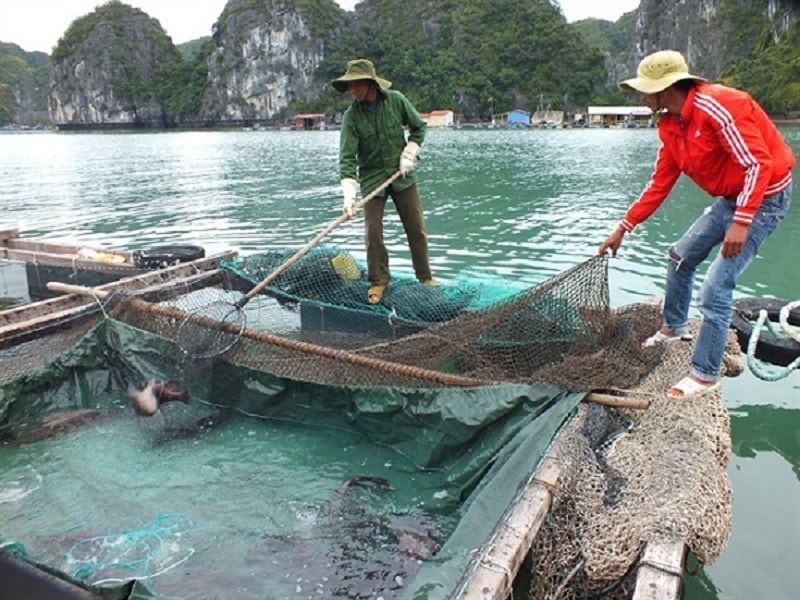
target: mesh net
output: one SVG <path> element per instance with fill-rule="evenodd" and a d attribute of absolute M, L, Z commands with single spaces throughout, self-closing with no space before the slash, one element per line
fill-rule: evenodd
<path fill-rule="evenodd" d="M 232 305 L 294 253 L 289 250 L 250 256 L 225 263 L 218 281 L 196 290 L 176 281 L 171 298 L 157 302 L 113 295 L 101 300 L 95 313 L 38 332 L 39 339 L 6 340 L 0 352 L 3 368 L 0 381 L 8 398 L 16 388 L 24 390 L 32 372 L 59 360 L 91 327 L 104 320 L 127 324 L 135 333 L 119 344 L 132 346 L 148 332 L 166 341 L 157 352 L 174 355 L 173 372 L 164 375 L 209 380 L 213 395 L 222 387 L 255 385 L 241 381 L 251 376 L 221 368 L 220 363 L 286 380 L 317 386 L 371 389 L 378 403 L 396 390 L 483 388 L 497 384 L 550 385 L 574 394 L 591 391 L 653 398 L 650 411 L 636 411 L 583 404 L 561 433 L 552 451 L 564 467 L 553 509 L 535 543 L 532 597 L 582 597 L 588 591 L 613 595 L 628 592 L 643 543 L 661 536 L 681 536 L 704 564 L 719 556 L 730 533 L 730 487 L 724 469 L 730 454 L 729 423 L 718 391 L 691 402 L 664 402 L 659 393 L 687 371 L 689 343 L 642 349 L 640 343 L 660 325 L 658 306 L 642 304 L 610 310 L 606 259 L 598 256 L 531 287 L 512 286 L 491 278 L 468 275 L 437 286 L 422 285 L 412 278 L 394 277 L 380 305 L 368 304 L 364 265 L 337 248 L 315 248 L 243 306 L 243 327 L 215 328 L 215 335 L 227 336 L 222 355 L 200 360 L 182 355 L 174 342 L 184 335 L 186 315 L 201 314 L 209 305 Z M 26 434 L 22 425 L 36 420 L 12 417 L 9 403 L 0 404 L 0 432 L 13 437 Z M 466 437 L 448 451 L 460 453 L 477 443 Z M 111 362 L 118 360 L 105 349 L 91 360 Z M 728 357 L 726 374 L 734 376 L 741 365 Z M 475 474 L 461 491 L 465 496 L 475 490 Z M 728 355 L 738 355 L 738 346 L 732 337 Z M 415 440 L 407 452 L 424 453 Z M 67 376 L 61 386 L 78 385 Z M 493 431 L 491 437 L 504 441 L 504 435 Z M 202 322 L 191 335 L 202 335 Z M 496 455 L 483 459 L 494 464 Z M 416 424 L 424 429 L 424 416 Z"/>
<path fill-rule="evenodd" d="M 411 278 L 393 280 L 379 306 L 366 303 L 368 285 L 363 269 L 353 257 L 335 249 L 317 248 L 284 273 L 245 307 L 247 330 L 228 355 L 234 361 L 292 379 L 326 384 L 374 386 L 475 385 L 499 382 L 552 382 L 574 391 L 633 386 L 658 360 L 658 352 L 643 354 L 638 348 L 640 334 L 651 331 L 658 314 L 651 310 L 645 319 L 633 310 L 612 314 L 608 307 L 607 264 L 603 259 L 592 259 L 533 287 L 519 290 L 488 279 L 463 278 L 451 284 L 426 286 Z M 287 251 L 250 256 L 225 264 L 227 290 L 208 288 L 180 300 L 176 305 L 190 313 L 223 301 L 236 301 L 236 291 L 247 291 L 291 254 Z M 111 314 L 127 322 L 174 339 L 176 318 L 168 314 L 161 318 L 141 305 L 124 301 Z M 235 339 L 240 335 L 233 330 L 228 334 Z"/>
<path fill-rule="evenodd" d="M 731 454 L 730 419 L 718 390 L 684 401 L 664 397 L 663 392 L 687 371 L 690 360 L 691 344 L 669 344 L 663 351 L 659 363 L 630 393 L 651 398 L 648 411 L 610 410 L 595 404 L 580 405 L 576 418 L 563 430 L 552 452 L 563 468 L 550 513 L 532 549 L 535 560 L 531 598 L 585 598 L 587 592 L 603 598 L 628 598 L 632 595 L 645 543 L 684 542 L 700 565 L 713 563 L 725 548 L 731 532 L 732 489 L 725 470 Z M 738 376 L 745 368 L 734 333 L 730 333 L 723 368 L 723 376 Z M 697 323 L 691 323 L 692 333 L 697 334 Z"/>

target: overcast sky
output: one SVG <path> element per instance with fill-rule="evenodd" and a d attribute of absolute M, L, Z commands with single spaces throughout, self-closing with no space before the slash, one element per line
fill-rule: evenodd
<path fill-rule="evenodd" d="M 27 51 L 41 51 L 50 54 L 58 40 L 74 20 L 91 12 L 106 0 L 0 0 L 0 41 L 14 43 Z M 121 0 L 126 4 L 137 7 L 158 20 L 174 43 L 178 44 L 210 34 L 212 26 L 224 8 L 227 0 Z M 551 0 L 560 5 L 567 20 L 571 22 L 585 18 L 593 17 L 616 21 L 622 14 L 638 7 L 640 0 Z M 345 9 L 352 9 L 357 0 L 336 0 Z"/>

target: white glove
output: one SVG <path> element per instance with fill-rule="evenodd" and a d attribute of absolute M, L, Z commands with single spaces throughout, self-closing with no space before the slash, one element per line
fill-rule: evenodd
<path fill-rule="evenodd" d="M 414 170 L 419 152 L 419 146 L 417 143 L 409 141 L 406 145 L 400 157 L 399 166 L 399 171 L 404 178 L 409 173 Z"/>
<path fill-rule="evenodd" d="M 343 197 L 343 203 L 342 208 L 344 214 L 351 218 L 357 213 L 356 200 L 358 185 L 357 180 L 350 178 L 345 178 L 341 180 L 341 186 Z"/>

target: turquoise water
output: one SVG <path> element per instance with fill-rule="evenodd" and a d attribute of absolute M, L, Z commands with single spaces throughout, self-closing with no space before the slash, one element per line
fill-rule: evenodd
<path fill-rule="evenodd" d="M 336 162 L 338 132 L 262 132 L 245 131 L 147 134 L 0 135 L 0 228 L 17 227 L 23 236 L 55 238 L 91 245 L 134 249 L 167 243 L 200 244 L 208 253 L 233 248 L 244 254 L 305 243 L 341 214 Z M 591 256 L 645 183 L 652 169 L 657 142 L 653 130 L 525 130 L 431 131 L 419 165 L 421 194 L 426 208 L 434 273 L 441 279 L 453 278 L 464 269 L 488 271 L 515 281 L 535 283 Z M 791 599 L 800 597 L 800 413 L 800 372 L 770 384 L 749 373 L 723 381 L 723 398 L 731 413 L 734 449 L 728 472 L 734 487 L 733 533 L 725 553 L 699 577 L 687 579 L 687 597 L 705 600 L 750 598 Z M 616 306 L 662 295 L 666 250 L 709 201 L 690 181 L 681 181 L 658 214 L 626 239 L 618 257 L 611 261 L 611 299 Z M 788 218 L 766 244 L 740 282 L 739 294 L 800 299 L 800 189 L 797 185 Z M 387 239 L 394 269 L 410 272 L 410 260 L 398 219 L 388 212 Z M 339 226 L 326 240 L 363 258 L 362 225 L 359 219 Z M 786 127 L 782 131 L 800 156 L 800 127 Z"/>
<path fill-rule="evenodd" d="M 28 555 L 80 580 L 104 585 L 130 579 L 144 579 L 162 599 L 226 597 L 244 599 L 325 597 L 335 586 L 333 576 L 354 577 L 338 547 L 344 532 L 358 531 L 349 552 L 371 552 L 369 565 L 393 565 L 393 571 L 413 575 L 419 566 L 393 551 L 393 528 L 423 531 L 429 526 L 442 539 L 451 533 L 455 519 L 440 517 L 439 510 L 449 496 L 446 473 L 436 470 L 421 472 L 394 451 L 370 442 L 353 432 L 236 416 L 207 434 L 182 437 L 118 410 L 103 420 L 55 440 L 0 448 L 4 486 L 0 493 L 3 537 L 23 541 Z M 365 473 L 388 482 L 388 489 L 366 483 L 339 494 L 342 482 Z M 168 407 L 163 414 L 174 423 L 182 418 Z M 116 402 L 116 398 L 98 398 L 98 402 Z M 17 502 L 30 494 L 31 501 Z"/>

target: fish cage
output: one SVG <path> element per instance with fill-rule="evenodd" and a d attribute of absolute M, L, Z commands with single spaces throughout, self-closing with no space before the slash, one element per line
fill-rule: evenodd
<path fill-rule="evenodd" d="M 94 292 L 95 310 L 54 320 L 0 340 L 0 541 L 2 569 L 23 589 L 50 585 L 50 598 L 382 598 L 414 599 L 506 597 L 520 568 L 527 575 L 530 598 L 632 595 L 638 570 L 649 565 L 643 549 L 649 540 L 677 539 L 703 563 L 711 563 L 723 549 L 730 530 L 730 488 L 724 470 L 731 448 L 719 394 L 692 404 L 656 399 L 666 366 L 685 361 L 684 348 L 640 348 L 659 318 L 653 305 L 609 309 L 606 259 L 597 257 L 526 289 L 471 277 L 441 284 L 440 289 L 393 280 L 381 306 L 370 307 L 363 292 L 363 268 L 338 249 L 317 249 L 250 299 L 245 294 L 287 258 L 281 253 L 230 261 L 207 286 L 176 280 L 152 296 Z M 155 380 L 180 386 L 188 401 L 163 403 L 151 417 L 138 415 L 129 400 Z M 650 400 L 647 411 L 623 407 L 630 391 Z M 584 401 L 597 394 L 621 399 L 619 408 Z M 510 530 L 514 552 L 502 554 Z M 532 505 L 548 510 L 531 520 Z"/>

